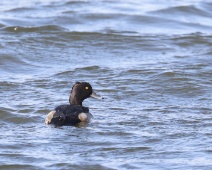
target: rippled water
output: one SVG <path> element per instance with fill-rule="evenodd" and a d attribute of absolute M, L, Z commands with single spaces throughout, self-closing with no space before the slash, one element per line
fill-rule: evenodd
<path fill-rule="evenodd" d="M 97 169 L 158 169 L 196 169 L 207 170 L 212 169 L 212 85 L 212 2 L 205 0 L 164 1 L 146 0 L 142 1 L 122 0 L 117 1 L 107 0 L 84 0 L 80 1 L 62 0 L 30 0 L 15 0 L 11 1 L 1 0 L 0 5 L 0 97 L 0 169 Z M 69 95 L 72 85 L 77 81 L 87 81 L 91 83 L 94 89 L 107 99 L 102 100 L 88 99 L 83 103 L 88 106 L 95 119 L 90 123 L 76 126 L 55 128 L 44 124 L 44 120 L 48 112 L 60 104 L 67 104 Z"/>

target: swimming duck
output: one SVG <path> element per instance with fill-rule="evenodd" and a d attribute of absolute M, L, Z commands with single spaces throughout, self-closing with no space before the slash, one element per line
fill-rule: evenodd
<path fill-rule="evenodd" d="M 69 99 L 69 105 L 61 105 L 55 108 L 53 111 L 49 112 L 45 120 L 45 124 L 52 124 L 56 126 L 69 125 L 76 125 L 77 123 L 84 122 L 89 122 L 92 117 L 93 117 L 91 113 L 89 112 L 89 108 L 87 107 L 82 106 L 82 102 L 87 98 L 91 97 L 99 99 L 103 99 L 104 98 L 96 94 L 89 83 L 85 82 L 77 82 L 72 88 Z"/>

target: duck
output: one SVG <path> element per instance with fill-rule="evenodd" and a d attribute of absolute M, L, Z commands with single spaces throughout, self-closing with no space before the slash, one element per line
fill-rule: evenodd
<path fill-rule="evenodd" d="M 90 97 L 98 99 L 103 99 L 103 97 L 102 97 L 95 92 L 92 87 L 88 82 L 77 82 L 73 85 L 69 98 L 69 104 L 61 105 L 57 106 L 54 110 L 49 112 L 46 117 L 45 122 L 45 124 L 49 125 L 50 124 L 57 126 L 63 126 L 76 125 L 81 122 L 90 122 L 90 121 L 93 117 L 91 113 L 90 114 L 89 109 L 88 107 L 84 107 L 82 104 L 84 100 Z"/>

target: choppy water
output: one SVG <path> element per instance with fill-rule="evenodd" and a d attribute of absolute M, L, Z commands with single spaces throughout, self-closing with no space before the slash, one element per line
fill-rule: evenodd
<path fill-rule="evenodd" d="M 0 169 L 87 169 L 97 170 L 134 169 L 196 169 L 207 170 L 212 169 L 212 65 L 212 2 L 205 0 L 186 0 L 182 1 L 150 0 L 139 1 L 125 0 L 120 1 L 104 0 L 88 0 L 80 1 L 62 0 L 33 0 L 29 1 L 19 0 L 8 1 L 0 0 L 0 7 L 0 130 Z M 95 118 L 90 124 L 75 127 L 64 127 L 56 128 L 44 125 L 44 120 L 47 113 L 58 105 L 68 103 L 69 92 L 76 81 L 89 81 L 96 91 L 107 99 L 101 100 L 87 99 L 83 104 L 88 107 Z"/>

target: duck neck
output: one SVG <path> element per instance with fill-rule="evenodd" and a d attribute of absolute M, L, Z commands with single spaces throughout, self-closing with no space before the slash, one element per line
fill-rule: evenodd
<path fill-rule="evenodd" d="M 82 103 L 83 101 L 75 96 L 70 96 L 69 101 L 70 104 L 75 105 L 81 105 L 82 107 Z"/>

